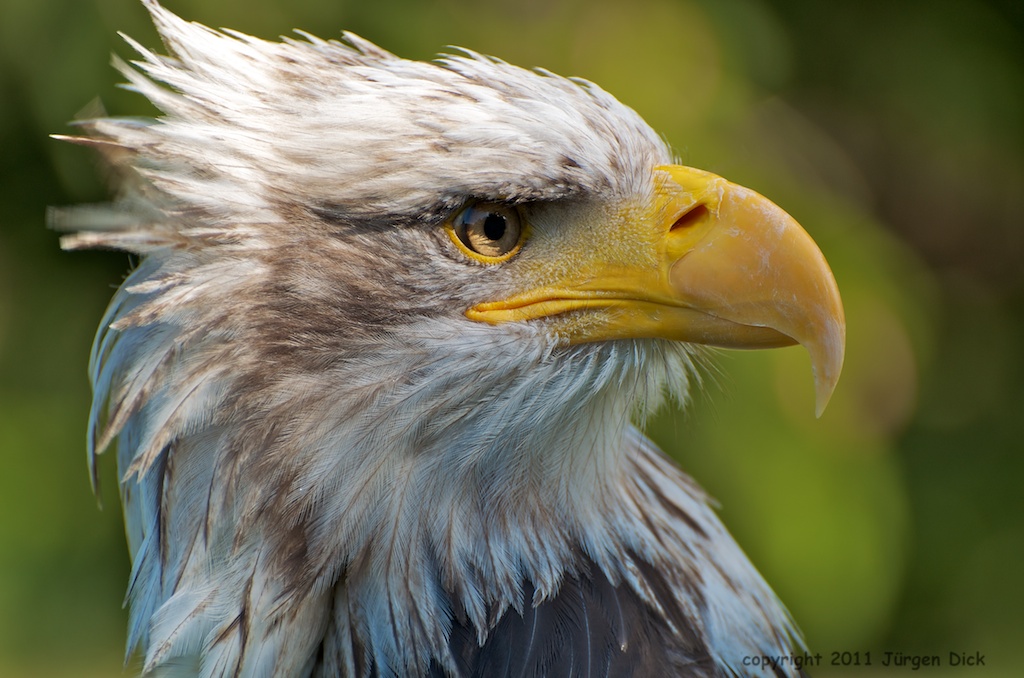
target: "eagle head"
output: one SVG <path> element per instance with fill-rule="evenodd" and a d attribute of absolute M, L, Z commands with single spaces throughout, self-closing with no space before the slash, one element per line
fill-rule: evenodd
<path fill-rule="evenodd" d="M 120 177 L 115 202 L 54 212 L 68 248 L 113 248 L 139 255 L 138 264 L 117 291 L 96 337 L 90 370 L 95 395 L 90 427 L 89 463 L 114 441 L 131 558 L 129 652 L 140 651 L 146 675 L 174 670 L 200 676 L 701 676 L 760 675 L 750 657 L 786 657 L 803 647 L 790 617 L 717 519 L 701 491 L 632 424 L 670 393 L 684 404 L 710 347 L 753 348 L 801 344 L 810 352 L 820 412 L 836 384 L 843 357 L 844 319 L 836 283 L 819 249 L 794 220 L 764 197 L 709 173 L 683 166 L 638 115 L 591 82 L 523 69 L 469 51 L 425 63 L 402 59 L 350 33 L 338 42 L 308 36 L 271 42 L 182 21 L 152 0 L 144 0 L 165 43 L 165 56 L 130 41 L 141 60 L 117 66 L 134 88 L 162 111 L 157 119 L 103 118 L 79 122 L 85 134 L 67 139 L 98 148 Z"/>

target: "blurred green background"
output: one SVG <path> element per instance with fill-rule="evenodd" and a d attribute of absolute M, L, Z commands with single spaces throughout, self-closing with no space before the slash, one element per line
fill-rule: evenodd
<path fill-rule="evenodd" d="M 328 38 L 350 29 L 406 57 L 426 59 L 452 44 L 595 81 L 637 110 L 672 143 L 685 163 L 715 171 L 770 196 L 806 226 L 831 261 L 846 303 L 849 331 L 846 370 L 828 412 L 814 420 L 809 362 L 801 350 L 722 354 L 718 371 L 686 414 L 665 413 L 650 423 L 650 431 L 721 503 L 721 515 L 794 614 L 823 663 L 814 676 L 877 675 L 884 651 L 941 655 L 982 652 L 988 666 L 977 671 L 927 670 L 928 675 L 1020 675 L 1024 596 L 1020 573 L 1024 555 L 1024 368 L 1024 4 L 1017 0 L 866 1 L 768 0 L 531 0 L 520 2 L 297 0 L 166 0 L 166 6 L 188 18 L 272 38 L 298 27 Z M 121 676 L 125 617 L 120 605 L 128 574 L 112 460 L 102 460 L 104 511 L 98 511 L 86 475 L 84 441 L 90 395 L 85 374 L 89 345 L 106 302 L 130 264 L 126 256 L 109 253 L 64 254 L 44 222 L 45 206 L 104 200 L 102 173 L 88 151 L 48 139 L 97 96 L 112 114 L 151 114 L 141 98 L 118 89 L 109 54 L 131 57 L 117 30 L 153 47 L 159 43 L 142 7 L 132 0 L 3 0 L 0 4 L 0 677 Z M 873 668 L 828 667 L 832 652 L 872 652 Z"/>

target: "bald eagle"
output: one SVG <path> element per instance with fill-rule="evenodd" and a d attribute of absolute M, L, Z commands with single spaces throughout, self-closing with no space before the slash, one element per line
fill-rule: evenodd
<path fill-rule="evenodd" d="M 803 650 L 794 622 L 714 514 L 704 493 L 633 425 L 669 396 L 684 404 L 711 346 L 755 348 L 801 343 L 811 355 L 819 410 L 833 391 L 842 363 L 845 324 L 836 283 L 819 249 L 793 219 L 764 197 L 712 174 L 676 164 L 664 141 L 632 111 L 593 83 L 524 69 L 468 51 L 423 63 L 402 59 L 353 34 L 328 42 L 306 34 L 276 43 L 183 21 L 152 0 L 143 0 L 164 40 L 166 56 L 131 42 L 141 59 L 117 67 L 162 113 L 157 119 L 101 118 L 79 122 L 85 133 L 67 139 L 99 149 L 120 178 L 114 203 L 56 211 L 66 248 L 113 248 L 138 255 L 138 264 L 115 293 L 92 348 L 89 458 L 94 480 L 96 456 L 115 443 L 130 559 L 128 656 L 140 653 L 144 675 L 405 677 L 784 676 L 799 672 L 784 660 Z"/>

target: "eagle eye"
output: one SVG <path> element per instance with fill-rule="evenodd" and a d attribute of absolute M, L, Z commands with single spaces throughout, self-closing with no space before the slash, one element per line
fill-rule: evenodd
<path fill-rule="evenodd" d="M 487 263 L 496 263 L 507 259 L 517 252 L 523 240 L 524 230 L 521 216 L 518 210 L 513 206 L 501 203 L 481 202 L 467 205 L 449 222 L 448 231 L 453 240 L 465 253 L 478 260 Z"/>

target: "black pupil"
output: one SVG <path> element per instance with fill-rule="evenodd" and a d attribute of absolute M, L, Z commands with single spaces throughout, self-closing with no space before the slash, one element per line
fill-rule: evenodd
<path fill-rule="evenodd" d="M 506 221 L 504 217 L 496 213 L 490 213 L 483 222 L 483 230 L 486 237 L 493 241 L 499 241 L 503 236 L 506 229 Z"/>

